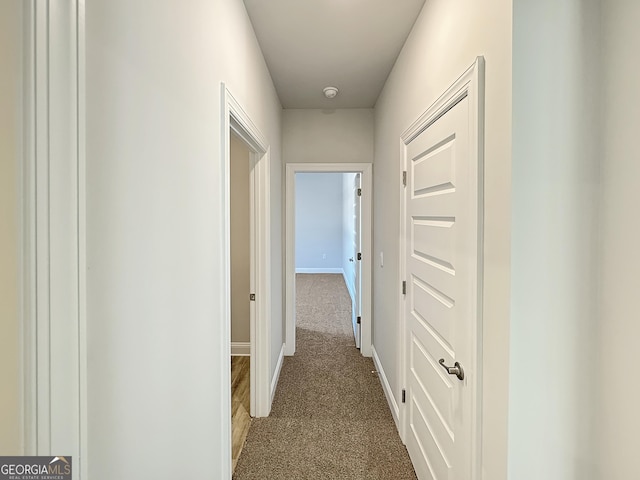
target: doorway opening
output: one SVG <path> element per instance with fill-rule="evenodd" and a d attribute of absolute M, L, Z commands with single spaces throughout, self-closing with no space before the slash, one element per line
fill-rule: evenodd
<path fill-rule="evenodd" d="M 286 171 L 286 329 L 285 353 L 289 356 L 295 354 L 296 304 L 296 275 L 315 273 L 343 275 L 352 303 L 352 322 L 356 344 L 363 356 L 371 356 L 371 164 L 287 164 Z"/>
<path fill-rule="evenodd" d="M 346 287 L 350 298 L 347 303 L 351 311 L 351 323 L 356 347 L 360 349 L 360 324 L 359 320 L 361 307 L 360 295 L 361 263 L 357 255 L 361 253 L 360 236 L 361 199 L 360 173 L 296 173 L 295 180 L 295 255 L 296 318 L 302 319 L 301 310 L 318 309 L 321 298 L 327 308 L 332 306 L 337 298 L 326 291 L 324 296 L 320 291 L 326 282 L 333 284 L 339 293 Z M 313 292 L 301 297 L 300 282 L 302 278 Z"/>
<path fill-rule="evenodd" d="M 221 87 L 223 109 L 222 128 L 222 157 L 225 230 L 224 234 L 225 242 L 221 255 L 224 266 L 224 283 L 226 291 L 223 306 L 223 334 L 226 339 L 222 375 L 225 380 L 221 391 L 226 413 L 222 430 L 223 440 L 221 444 L 228 448 L 229 477 L 239 454 L 231 451 L 234 438 L 232 417 L 235 406 L 236 419 L 242 419 L 241 423 L 247 423 L 251 418 L 268 416 L 271 406 L 270 361 L 270 313 L 271 308 L 270 269 L 270 153 L 265 138 L 223 83 Z M 232 386 L 231 363 L 232 356 L 245 359 L 238 362 L 234 383 L 245 394 L 240 406 L 232 400 Z M 245 414 L 236 415 L 241 406 Z M 238 425 L 241 430 L 245 429 L 242 425 Z"/>
<path fill-rule="evenodd" d="M 231 130 L 230 135 L 230 209 L 231 315 L 231 393 L 232 439 L 232 471 L 234 470 L 248 432 L 251 421 L 251 377 L 250 373 L 251 359 L 251 254 L 251 231 L 250 220 L 251 216 L 250 193 L 251 153 L 247 145 Z"/>

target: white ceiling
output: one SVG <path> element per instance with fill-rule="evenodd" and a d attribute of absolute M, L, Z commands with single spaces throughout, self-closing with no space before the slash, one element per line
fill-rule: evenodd
<path fill-rule="evenodd" d="M 372 108 L 391 69 L 423 5 L 426 0 L 244 0 L 248 12 L 274 82 L 278 94 L 284 108 Z M 323 96 L 322 89 L 326 86 L 337 86 L 341 92 L 335 99 L 329 100 Z"/>

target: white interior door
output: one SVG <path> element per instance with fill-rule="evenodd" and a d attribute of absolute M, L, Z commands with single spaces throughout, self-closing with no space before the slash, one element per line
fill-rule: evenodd
<path fill-rule="evenodd" d="M 475 323 L 478 318 L 478 189 L 477 157 L 471 154 L 470 135 L 469 97 L 465 96 L 407 145 L 406 232 L 406 291 L 407 373 L 406 412 L 408 423 L 406 443 L 419 479 L 450 480 L 468 480 L 472 478 L 474 421 L 475 383 Z M 458 362 L 464 374 L 459 377 L 443 366 L 454 367 Z"/>
<path fill-rule="evenodd" d="M 354 243 L 353 248 L 355 265 L 354 270 L 355 275 L 354 286 L 355 295 L 353 308 L 354 310 L 354 332 L 356 347 L 360 349 L 361 343 L 361 323 L 358 319 L 362 317 L 361 298 L 361 292 L 362 262 L 358 254 L 362 252 L 361 245 L 361 173 L 356 173 L 354 177 L 353 197 L 354 201 L 353 235 Z"/>

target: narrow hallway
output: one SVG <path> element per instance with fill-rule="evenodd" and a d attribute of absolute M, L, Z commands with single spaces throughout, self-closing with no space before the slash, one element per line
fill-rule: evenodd
<path fill-rule="evenodd" d="M 297 347 L 295 356 L 285 358 L 270 417 L 253 420 L 233 477 L 236 480 L 369 479 L 416 479 L 415 474 L 405 448 L 400 440 L 372 360 L 361 356 L 355 345 L 351 322 L 351 302 L 342 274 L 296 274 Z"/>

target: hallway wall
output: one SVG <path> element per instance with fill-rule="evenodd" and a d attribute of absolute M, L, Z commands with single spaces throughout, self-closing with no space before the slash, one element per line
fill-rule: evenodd
<path fill-rule="evenodd" d="M 302 268 L 325 269 L 341 269 L 343 265 L 343 179 L 344 173 L 297 173 L 295 177 L 296 190 L 295 211 L 295 251 L 296 255 L 295 262 L 296 269 Z"/>
<path fill-rule="evenodd" d="M 282 116 L 283 142 L 283 158 L 285 163 L 371 163 L 373 159 L 374 130 L 372 109 L 343 109 L 331 110 L 309 109 L 285 109 Z"/>
<path fill-rule="evenodd" d="M 156 478 L 230 478 L 230 430 L 223 406 L 229 399 L 223 387 L 230 368 L 220 308 L 225 292 L 225 266 L 222 262 L 224 215 L 221 199 L 224 176 L 220 163 L 222 107 L 220 85 L 223 80 L 264 135 L 270 147 L 271 166 L 272 366 L 273 372 L 282 343 L 282 224 L 281 107 L 242 0 L 193 0 L 186 4 L 169 0 L 95 0 L 86 3 L 87 217 L 88 418 L 89 477 L 93 480 Z"/>
<path fill-rule="evenodd" d="M 22 4 L 20 0 L 0 1 L 0 378 L 2 382 L 2 394 L 0 398 L 0 455 L 23 455 L 23 376 L 20 292 L 20 245 L 22 238 L 20 216 L 20 171 L 22 148 Z"/>
<path fill-rule="evenodd" d="M 640 84 L 640 66 L 637 61 L 637 47 L 640 43 L 640 4 L 635 0 L 603 0 L 601 9 L 603 45 L 601 67 L 603 79 L 603 115 L 600 125 L 603 130 L 603 148 L 601 158 L 602 190 L 599 261 L 600 269 L 600 318 L 597 334 L 599 351 L 595 357 L 598 386 L 596 393 L 598 405 L 596 431 L 596 450 L 599 454 L 599 478 L 610 480 L 623 480 L 640 477 L 640 466 L 637 448 L 640 423 L 640 382 L 634 368 L 637 364 L 640 323 L 638 319 L 638 275 L 640 271 L 640 224 L 637 210 L 640 203 L 640 146 L 637 140 L 640 122 L 640 102 L 635 92 Z"/>
<path fill-rule="evenodd" d="M 508 0 L 430 0 L 425 5 L 388 79 L 375 109 L 374 218 L 374 257 L 384 252 L 384 267 L 374 266 L 374 345 L 399 406 L 402 387 L 397 357 L 400 346 L 398 335 L 398 317 L 400 292 L 399 265 L 399 220 L 401 183 L 400 168 L 400 136 L 473 62 L 478 55 L 484 55 L 486 60 L 485 167 L 485 257 L 483 306 L 484 326 L 483 458 L 484 479 L 506 480 L 509 319 L 509 299 L 511 134 L 511 46 L 512 2 Z"/>
<path fill-rule="evenodd" d="M 598 278 L 597 246 L 600 145 L 599 132 L 600 98 L 600 1 L 596 0 L 569 2 L 516 0 L 514 4 L 513 67 L 513 138 L 511 242 L 511 290 L 509 432 L 509 480 L 582 480 L 612 478 L 608 472 L 596 473 L 597 454 L 594 450 L 594 396 L 599 386 L 594 374 L 596 367 L 597 284 Z"/>

